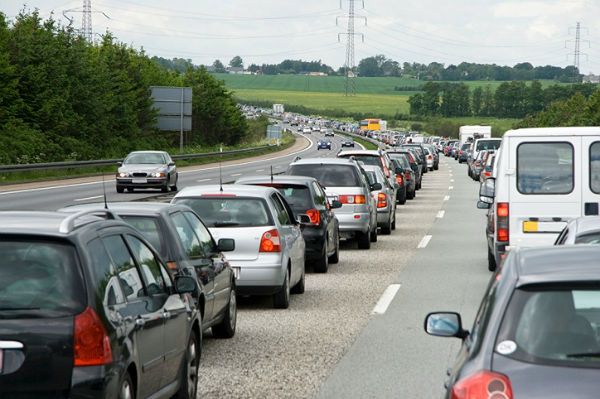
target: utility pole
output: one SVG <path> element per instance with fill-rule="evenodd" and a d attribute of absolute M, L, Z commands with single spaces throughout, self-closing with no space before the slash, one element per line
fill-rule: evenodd
<path fill-rule="evenodd" d="M 575 40 L 567 40 L 565 43 L 565 47 L 566 49 L 569 42 L 574 42 L 574 51 L 572 55 L 573 57 L 573 65 L 575 68 L 575 74 L 574 79 L 578 81 L 578 76 L 577 76 L 580 72 L 580 58 L 582 54 L 588 59 L 588 54 L 584 53 L 581 53 L 581 30 L 584 29 L 587 31 L 587 28 L 582 28 L 580 22 L 577 22 L 575 27 L 569 27 L 569 34 L 571 34 L 572 30 L 575 30 Z M 590 44 L 590 40 L 582 40 L 588 43 L 588 47 Z M 568 60 L 568 54 L 567 57 Z"/>
<path fill-rule="evenodd" d="M 348 19 L 347 33 L 338 33 L 338 42 L 340 42 L 341 35 L 347 35 L 346 56 L 344 68 L 345 72 L 345 96 L 354 96 L 356 93 L 356 84 L 355 79 L 356 75 L 355 68 L 355 43 L 354 39 L 355 35 L 361 35 L 363 43 L 364 41 L 364 35 L 361 33 L 355 33 L 355 19 L 358 18 L 364 19 L 366 25 L 368 20 L 363 16 L 355 16 L 355 1 L 361 1 L 364 9 L 364 0 L 346 0 L 348 3 L 348 14 L 342 17 Z M 340 8 L 344 8 L 342 6 L 342 0 L 340 0 Z M 336 20 L 336 26 L 338 23 L 338 17 Z"/>
<path fill-rule="evenodd" d="M 88 42 L 93 42 L 92 15 L 92 11 L 91 0 L 83 0 L 82 15 L 82 23 L 81 34 L 86 38 Z"/>

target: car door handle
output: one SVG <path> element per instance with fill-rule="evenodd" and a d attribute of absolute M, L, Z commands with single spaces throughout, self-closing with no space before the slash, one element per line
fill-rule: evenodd
<path fill-rule="evenodd" d="M 164 310 L 162 314 L 163 319 L 167 320 L 171 318 L 171 313 L 168 311 Z"/>
<path fill-rule="evenodd" d="M 135 323 L 136 327 L 141 329 L 142 328 L 145 326 L 146 322 L 145 318 L 139 317 L 135 319 Z"/>

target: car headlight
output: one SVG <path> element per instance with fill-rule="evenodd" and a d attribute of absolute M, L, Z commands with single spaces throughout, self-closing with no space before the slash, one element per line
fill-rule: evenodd
<path fill-rule="evenodd" d="M 125 178 L 126 177 L 130 177 L 129 173 L 125 172 L 119 172 L 118 174 L 117 172 L 117 177 Z"/>
<path fill-rule="evenodd" d="M 151 175 L 151 177 L 158 178 L 162 178 L 166 177 L 166 174 L 163 172 L 153 172 Z"/>

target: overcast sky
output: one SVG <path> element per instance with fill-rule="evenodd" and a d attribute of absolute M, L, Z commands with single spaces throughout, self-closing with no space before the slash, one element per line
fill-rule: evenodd
<path fill-rule="evenodd" d="M 576 22 L 581 22 L 581 71 L 600 73 L 600 0 L 364 0 L 365 8 L 356 0 L 356 13 L 367 18 L 356 18 L 356 32 L 365 34 L 356 36 L 356 62 L 365 57 L 381 54 L 400 62 L 440 62 L 446 65 L 463 61 L 509 65 L 528 61 L 535 65 L 554 65 L 565 66 L 573 63 L 575 29 Z M 338 43 L 338 33 L 347 30 L 347 20 L 342 17 L 348 8 L 348 0 L 342 0 L 343 10 L 338 0 L 92 0 L 94 33 L 102 33 L 110 29 L 120 40 L 138 48 L 143 47 L 149 55 L 189 58 L 196 64 L 211 64 L 217 58 L 227 64 L 234 55 L 241 55 L 245 64 L 277 63 L 286 58 L 322 61 L 336 68 L 345 63 L 345 35 Z M 53 9 L 55 18 L 67 23 L 63 12 L 72 19 L 76 27 L 81 27 L 81 0 L 28 0 L 27 7 L 38 8 L 45 18 Z M 23 6 L 24 0 L 3 0 L 0 10 L 13 18 Z"/>

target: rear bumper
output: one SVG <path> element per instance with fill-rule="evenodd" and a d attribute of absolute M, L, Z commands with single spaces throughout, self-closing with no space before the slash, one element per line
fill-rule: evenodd
<path fill-rule="evenodd" d="M 389 206 L 388 207 L 379 209 L 377 211 L 377 221 L 378 227 L 381 227 L 388 224 L 391 220 L 391 216 Z"/>
<path fill-rule="evenodd" d="M 320 259 L 323 253 L 323 248 L 326 238 L 326 230 L 323 226 L 316 228 L 307 226 L 302 230 L 302 234 L 305 242 L 305 258 L 311 260 L 316 259 Z"/>
<path fill-rule="evenodd" d="M 270 260 L 262 261 L 259 260 L 247 262 L 239 261 L 230 261 L 231 267 L 240 267 L 240 273 L 236 283 L 237 292 L 242 295 L 269 295 L 277 292 L 280 290 L 287 272 L 286 268 L 282 267 L 282 263 L 280 259 L 275 262 L 272 257 Z"/>
<path fill-rule="evenodd" d="M 336 216 L 339 222 L 339 231 L 344 235 L 349 232 L 360 232 L 365 233 L 369 232 L 370 228 L 370 213 L 336 213 Z"/>

